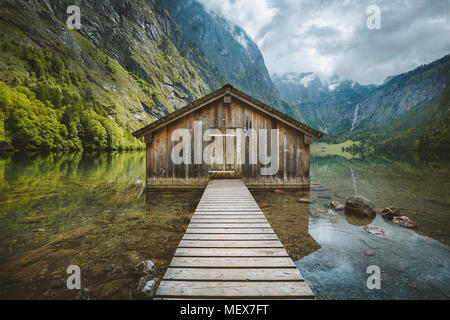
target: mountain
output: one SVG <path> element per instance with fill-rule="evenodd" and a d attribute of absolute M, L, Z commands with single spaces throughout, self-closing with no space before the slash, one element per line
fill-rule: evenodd
<path fill-rule="evenodd" d="M 188 43 L 198 52 L 205 56 L 209 62 L 216 66 L 221 77 L 234 86 L 260 100 L 278 109 L 283 109 L 279 94 L 274 85 L 266 68 L 263 57 L 259 49 L 242 28 L 211 12 L 207 12 L 201 3 L 191 0 L 182 1 L 176 0 L 167 0 L 167 7 L 183 32 Z M 211 86 L 217 87 L 217 83 L 207 82 Z"/>
<path fill-rule="evenodd" d="M 109 150 L 139 148 L 143 144 L 131 136 L 131 132 L 229 82 L 269 103 L 280 106 L 278 94 L 271 81 L 258 48 L 241 29 L 228 23 L 222 18 L 207 12 L 195 2 L 155 0 L 121 0 L 77 1 L 81 11 L 81 30 L 70 30 L 66 25 L 68 7 L 73 2 L 64 0 L 0 0 L 0 145 L 0 150 Z M 178 10 L 178 4 L 207 23 L 208 28 L 203 29 Z M 222 45 L 208 47 L 216 32 Z M 246 49 L 237 39 L 246 40 Z M 219 59 L 220 53 L 224 53 L 224 60 Z"/>
<path fill-rule="evenodd" d="M 291 105 L 291 112 L 298 120 L 303 121 L 309 125 L 326 133 L 336 134 L 349 131 L 352 127 L 352 120 L 341 116 L 346 113 L 361 101 L 372 93 L 377 87 L 373 85 L 365 86 L 349 80 L 341 81 L 335 76 L 328 81 L 324 81 L 318 76 L 313 73 L 288 73 L 281 75 L 275 74 L 272 78 L 275 85 L 279 91 L 282 98 Z"/>
<path fill-rule="evenodd" d="M 291 74 L 274 76 L 274 82 L 280 92 L 282 98 L 288 101 L 293 112 L 299 119 L 303 119 L 309 124 L 329 133 L 324 141 L 339 142 L 348 139 L 366 142 L 377 149 L 389 151 L 408 148 L 425 149 L 419 147 L 419 141 L 425 144 L 425 136 L 433 139 L 433 150 L 443 150 L 448 147 L 443 139 L 435 139 L 440 135 L 445 136 L 448 125 L 448 83 L 450 79 L 450 54 L 431 63 L 419 67 L 409 72 L 387 78 L 383 84 L 378 86 L 372 85 L 366 86 L 350 81 L 323 82 L 316 76 L 312 74 Z"/>

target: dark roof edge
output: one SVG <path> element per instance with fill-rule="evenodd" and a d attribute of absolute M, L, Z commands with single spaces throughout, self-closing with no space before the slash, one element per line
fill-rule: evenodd
<path fill-rule="evenodd" d="M 298 121 L 275 109 L 235 88 L 229 84 L 227 84 L 222 87 L 197 100 L 196 100 L 177 110 L 140 129 L 132 133 L 133 136 L 140 138 L 158 129 L 158 128 L 175 120 L 180 116 L 190 111 L 200 107 L 224 95 L 227 88 L 238 98 L 244 99 L 253 104 L 261 108 L 270 115 L 271 114 L 275 115 L 298 130 L 317 139 L 323 138 L 323 133 L 313 129 L 299 121 Z"/>

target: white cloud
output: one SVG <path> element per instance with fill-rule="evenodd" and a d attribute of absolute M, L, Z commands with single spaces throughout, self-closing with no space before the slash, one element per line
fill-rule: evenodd
<path fill-rule="evenodd" d="M 257 43 L 258 34 L 261 29 L 271 21 L 277 10 L 276 8 L 270 6 L 269 1 L 265 0 L 196 0 L 205 6 L 205 8 L 222 15 L 228 20 L 242 27 L 251 38 Z"/>
<path fill-rule="evenodd" d="M 450 1 L 446 0 L 395 0 L 279 0 L 275 1 L 265 0 L 198 0 L 207 8 L 221 15 L 243 28 L 261 49 L 267 66 L 271 73 L 302 72 L 315 72 L 323 78 L 329 78 L 335 74 L 341 79 L 349 79 L 364 83 L 381 83 L 388 76 L 408 71 L 422 64 L 427 63 L 450 53 Z M 381 8 L 381 30 L 368 30 L 366 23 L 367 17 L 366 8 L 374 3 Z"/>

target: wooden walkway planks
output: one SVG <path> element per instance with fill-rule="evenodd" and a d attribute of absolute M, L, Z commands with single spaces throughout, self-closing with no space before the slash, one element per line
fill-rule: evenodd
<path fill-rule="evenodd" d="M 286 251 L 242 180 L 234 179 L 219 179 L 210 181 L 200 201 L 189 225 L 164 276 L 155 295 L 155 299 L 314 299 L 314 295 Z"/>

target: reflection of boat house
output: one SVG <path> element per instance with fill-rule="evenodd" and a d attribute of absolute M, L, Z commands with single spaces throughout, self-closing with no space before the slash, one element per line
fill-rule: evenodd
<path fill-rule="evenodd" d="M 240 178 L 250 187 L 309 187 L 309 170 L 310 144 L 313 138 L 318 139 L 322 137 L 321 133 L 295 120 L 234 88 L 230 84 L 225 86 L 133 133 L 134 137 L 143 137 L 147 146 L 146 158 L 147 188 L 180 188 L 205 187 L 210 179 L 214 177 Z M 183 161 L 173 161 L 173 154 Z"/>

